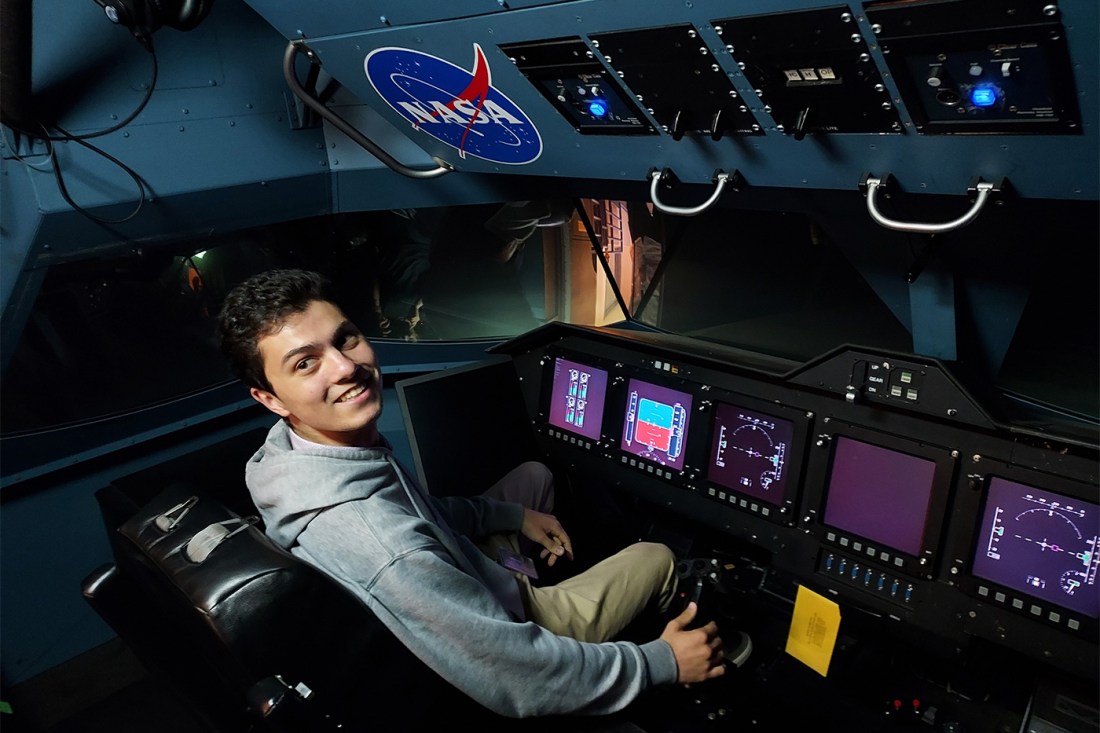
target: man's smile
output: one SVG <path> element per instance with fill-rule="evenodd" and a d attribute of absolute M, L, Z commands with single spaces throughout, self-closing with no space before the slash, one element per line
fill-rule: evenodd
<path fill-rule="evenodd" d="M 363 383 L 353 387 L 336 399 L 336 403 L 344 403 L 353 400 L 368 390 L 368 384 Z"/>

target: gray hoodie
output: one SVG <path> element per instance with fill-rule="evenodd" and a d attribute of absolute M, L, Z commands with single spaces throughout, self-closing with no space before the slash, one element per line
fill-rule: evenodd
<path fill-rule="evenodd" d="M 627 642 L 587 643 L 554 634 L 525 619 L 518 585 L 510 572 L 488 558 L 470 540 L 498 531 L 517 532 L 524 516 L 522 506 L 486 498 L 432 497 L 398 464 L 388 446 L 363 449 L 319 446 L 293 447 L 288 426 L 280 420 L 271 430 L 264 444 L 246 465 L 246 482 L 269 535 L 276 543 L 328 574 L 358 596 L 411 651 L 451 683 L 495 713 L 513 717 L 576 713 L 603 714 L 622 709 L 645 689 L 677 680 L 677 666 L 670 645 L 659 640 L 640 645 Z"/>

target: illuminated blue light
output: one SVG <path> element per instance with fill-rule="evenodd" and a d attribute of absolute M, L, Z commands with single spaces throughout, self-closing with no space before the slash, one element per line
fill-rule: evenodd
<path fill-rule="evenodd" d="M 608 111 L 606 103 L 604 100 L 595 99 L 588 103 L 588 112 L 595 117 L 600 118 L 606 115 Z"/>
<path fill-rule="evenodd" d="M 994 88 L 986 86 L 974 87 L 970 94 L 970 98 L 973 105 L 977 107 L 989 107 L 996 103 L 997 99 L 997 94 Z"/>

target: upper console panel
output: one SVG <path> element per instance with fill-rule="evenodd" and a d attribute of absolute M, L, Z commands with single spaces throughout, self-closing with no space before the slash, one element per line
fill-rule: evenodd
<path fill-rule="evenodd" d="M 1097 157 L 1097 70 L 1089 51 L 1096 46 L 1097 7 L 1086 0 L 894 0 L 826 3 L 804 0 L 734 6 L 719 0 L 700 0 L 675 6 L 602 0 L 561 3 L 472 3 L 470 8 L 420 6 L 414 15 L 376 2 L 373 12 L 345 8 L 352 18 L 337 30 L 324 10 L 253 0 L 250 4 L 291 39 L 300 39 L 312 58 L 358 98 L 430 154 L 461 170 L 645 183 L 655 169 L 686 183 L 711 184 L 727 174 L 741 187 L 857 189 L 863 175 L 896 177 L 895 185 L 909 192 L 963 195 L 980 180 L 1031 198 L 1088 198 L 1100 195 L 1095 175 L 1076 170 L 1079 159 Z"/>

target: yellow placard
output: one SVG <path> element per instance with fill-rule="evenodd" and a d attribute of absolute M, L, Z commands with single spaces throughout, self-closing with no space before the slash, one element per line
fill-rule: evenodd
<path fill-rule="evenodd" d="M 789 654 L 820 674 L 826 677 L 838 633 L 841 619 L 839 607 L 836 603 L 804 587 L 799 586 L 785 650 Z"/>

